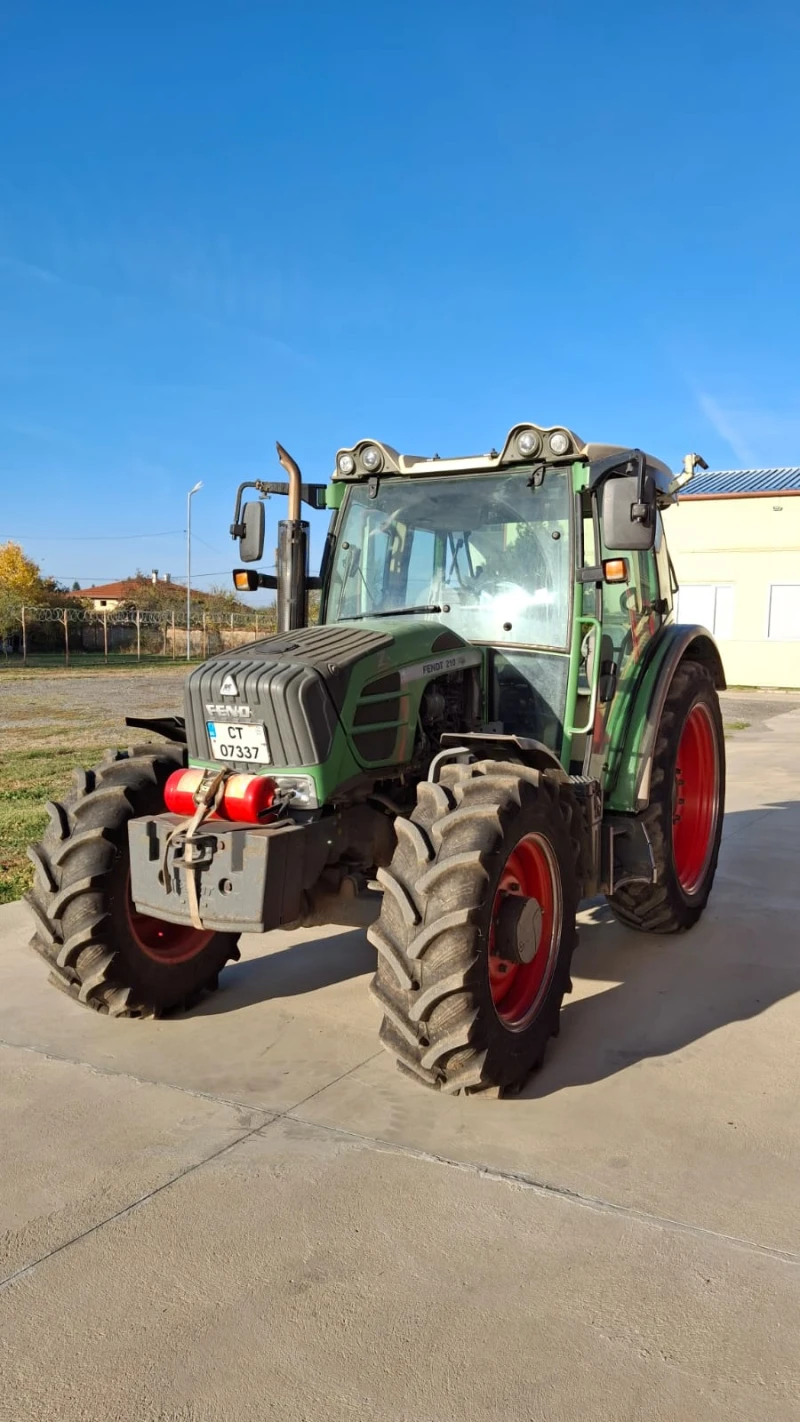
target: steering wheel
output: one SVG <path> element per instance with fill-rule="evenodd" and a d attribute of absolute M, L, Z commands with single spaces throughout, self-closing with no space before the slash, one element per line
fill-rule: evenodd
<path fill-rule="evenodd" d="M 497 576 L 486 580 L 478 580 L 476 587 L 479 599 L 485 597 L 496 597 L 502 594 L 517 594 L 527 599 L 530 595 L 528 589 L 514 581 Z"/>

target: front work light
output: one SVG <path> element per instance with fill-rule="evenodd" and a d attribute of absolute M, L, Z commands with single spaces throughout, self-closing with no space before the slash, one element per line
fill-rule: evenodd
<path fill-rule="evenodd" d="M 380 450 L 373 445 L 366 446 L 361 454 L 361 461 L 364 468 L 370 473 L 376 472 L 382 467 L 383 458 Z"/>
<path fill-rule="evenodd" d="M 344 476 L 348 476 L 353 474 L 355 470 L 355 460 L 352 454 L 348 453 L 339 454 L 337 465 L 339 473 Z"/>
<path fill-rule="evenodd" d="M 559 430 L 550 435 L 549 440 L 549 445 L 551 450 L 556 456 L 560 456 L 566 453 L 569 448 L 569 437 L 565 432 Z"/>
<path fill-rule="evenodd" d="M 528 458 L 538 453 L 540 446 L 540 437 L 534 430 L 524 430 L 516 437 L 516 444 L 519 454 L 524 458 Z"/>

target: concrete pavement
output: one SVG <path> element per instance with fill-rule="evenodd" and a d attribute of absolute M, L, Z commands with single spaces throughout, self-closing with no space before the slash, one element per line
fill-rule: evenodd
<path fill-rule="evenodd" d="M 377 1046 L 378 1013 L 365 990 L 373 959 L 361 933 L 316 931 L 244 941 L 244 962 L 225 970 L 221 992 L 189 1017 L 154 1023 L 112 1022 L 85 1011 L 45 985 L 46 969 L 25 947 L 29 927 L 21 905 L 0 911 L 0 1275 L 0 1413 L 14 1419 L 181 1419 L 388 1419 L 394 1422 L 460 1422 L 464 1419 L 644 1419 L 796 1419 L 800 1414 L 800 1116 L 800 962 L 797 846 L 800 841 L 800 713 L 792 711 L 730 740 L 728 813 L 717 887 L 702 925 L 682 940 L 649 940 L 620 929 L 601 908 L 585 912 L 574 987 L 544 1069 L 519 1098 L 505 1102 L 440 1098 L 406 1083 Z"/>

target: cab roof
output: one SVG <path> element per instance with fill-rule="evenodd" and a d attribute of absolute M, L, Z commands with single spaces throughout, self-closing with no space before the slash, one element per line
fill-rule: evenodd
<path fill-rule="evenodd" d="M 587 443 L 566 426 L 542 427 L 527 422 L 513 426 L 499 451 L 494 448 L 487 453 L 443 459 L 437 454 L 431 457 L 402 454 L 383 441 L 364 439 L 351 447 L 337 451 L 333 480 L 348 482 L 388 476 L 432 477 L 473 472 L 490 472 L 511 469 L 516 465 L 563 466 L 577 462 L 596 463 L 618 454 L 621 460 L 634 453 L 630 446 L 601 443 Z M 654 478 L 660 499 L 671 502 L 674 497 L 671 486 L 675 477 L 667 465 L 653 455 L 645 454 L 646 463 Z"/>

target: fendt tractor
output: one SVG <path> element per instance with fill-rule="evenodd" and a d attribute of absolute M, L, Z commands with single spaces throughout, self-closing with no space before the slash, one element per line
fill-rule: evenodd
<path fill-rule="evenodd" d="M 287 482 L 246 482 L 238 488 L 232 532 L 246 566 L 263 557 L 266 496 L 287 496 L 273 576 L 247 566 L 233 571 L 237 590 L 276 589 L 278 634 L 211 657 L 187 676 L 184 717 L 127 721 L 165 739 L 107 755 L 50 813 L 29 901 L 37 922 L 34 941 L 58 984 L 88 1006 L 117 1016 L 152 1016 L 188 1006 L 216 983 L 241 934 L 320 924 L 367 924 L 377 960 L 372 990 L 383 1014 L 380 1038 L 405 1074 L 445 1093 L 508 1092 L 539 1066 L 568 992 L 579 902 L 603 894 L 615 916 L 631 930 L 680 933 L 698 922 L 712 888 L 721 837 L 725 770 L 718 688 L 725 686 L 721 656 L 708 630 L 674 622 L 675 580 L 660 516 L 703 460 L 688 454 L 680 474 L 638 449 L 584 443 L 572 431 L 516 424 L 498 450 L 471 458 L 413 458 L 375 440 L 340 450 L 328 485 L 304 484 L 295 461 L 278 445 Z M 309 577 L 309 528 L 301 505 L 332 511 L 319 577 Z M 319 621 L 308 626 L 308 590 L 319 589 Z"/>

